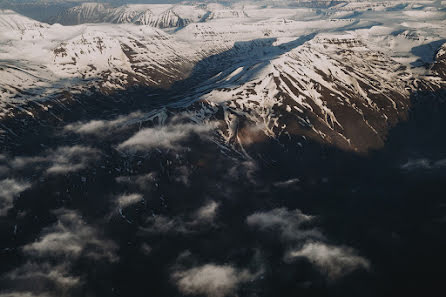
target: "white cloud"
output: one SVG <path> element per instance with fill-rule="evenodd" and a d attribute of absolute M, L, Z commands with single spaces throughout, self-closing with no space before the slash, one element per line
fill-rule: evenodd
<path fill-rule="evenodd" d="M 175 281 L 178 288 L 183 294 L 190 295 L 204 295 L 210 297 L 222 297 L 235 294 L 236 291 L 240 284 L 253 280 L 258 275 L 250 273 L 248 270 L 240 270 L 228 265 L 223 265 L 208 264 L 201 266 L 182 271 L 175 272 L 172 276 Z"/>
<path fill-rule="evenodd" d="M 31 165 L 32 166 L 37 166 L 37 168 L 46 168 L 46 174 L 63 174 L 77 171 L 86 168 L 90 162 L 98 157 L 99 151 L 93 148 L 77 145 L 71 147 L 65 146 L 60 147 L 55 150 L 48 150 L 43 156 L 27 157 L 17 157 L 11 162 L 11 166 L 16 169 L 21 169 Z"/>
<path fill-rule="evenodd" d="M 116 202 L 119 208 L 124 208 L 131 205 L 136 203 L 142 200 L 143 196 L 141 194 L 135 193 L 131 193 L 133 194 L 127 194 L 121 195 L 117 197 Z"/>
<path fill-rule="evenodd" d="M 282 242 L 286 244 L 289 250 L 285 254 L 284 260 L 290 262 L 299 257 L 305 257 L 330 279 L 335 279 L 352 272 L 357 269 L 362 268 L 368 269 L 370 265 L 367 260 L 357 255 L 352 248 L 343 246 L 336 246 L 325 243 L 327 241 L 321 232 L 314 228 L 309 229 L 308 223 L 312 222 L 314 217 L 303 214 L 300 210 L 290 211 L 284 208 L 278 208 L 267 212 L 257 213 L 252 215 L 247 218 L 247 223 L 252 226 L 255 226 L 263 230 L 279 231 Z M 299 248 L 290 248 L 290 246 L 299 246 Z"/>
<path fill-rule="evenodd" d="M 20 292 L 14 291 L 16 292 L 6 292 L 0 293 L 0 297 L 55 297 L 45 293 L 40 294 L 36 294 L 29 292 Z"/>
<path fill-rule="evenodd" d="M 407 162 L 401 166 L 401 169 L 409 171 L 416 170 L 426 170 L 437 169 L 446 167 L 446 159 L 443 159 L 435 161 L 430 160 L 426 158 L 421 158 L 419 159 L 412 159 Z"/>
<path fill-rule="evenodd" d="M 280 188 L 285 188 L 296 184 L 300 182 L 301 181 L 297 178 L 292 178 L 294 179 L 291 179 L 279 182 L 274 183 L 273 185 Z"/>
<path fill-rule="evenodd" d="M 6 215 L 9 209 L 13 208 L 13 199 L 22 192 L 31 187 L 31 184 L 27 182 L 23 182 L 12 179 L 6 179 L 1 181 L 0 182 L 0 216 Z"/>
<path fill-rule="evenodd" d="M 34 165 L 41 163 L 49 162 L 46 157 L 38 156 L 34 156 L 36 157 L 17 157 L 13 159 L 10 163 L 11 167 L 15 169 L 22 169 L 30 165 L 36 166 Z"/>
<path fill-rule="evenodd" d="M 149 233 L 162 234 L 171 232 L 178 233 L 187 233 L 191 231 L 186 228 L 186 224 L 179 218 L 171 218 L 161 215 L 156 215 L 148 218 L 146 222 L 149 226 L 141 229 L 141 230 Z"/>
<path fill-rule="evenodd" d="M 6 277 L 11 280 L 18 283 L 29 282 L 40 282 L 42 286 L 45 286 L 44 282 L 48 282 L 55 286 L 59 288 L 64 288 L 73 287 L 79 284 L 81 278 L 74 276 L 70 275 L 69 270 L 69 265 L 65 263 L 56 265 L 53 265 L 46 262 L 41 263 L 33 262 L 29 262 L 16 269 L 8 273 L 7 273 Z"/>
<path fill-rule="evenodd" d="M 104 258 L 112 261 L 116 260 L 115 251 L 117 247 L 112 241 L 99 238 L 99 232 L 94 228 L 86 224 L 82 219 L 78 213 L 74 211 L 61 209 L 55 212 L 58 216 L 58 222 L 53 226 L 45 228 L 43 232 L 43 236 L 37 241 L 24 246 L 23 249 L 26 253 L 37 256 L 48 256 L 57 255 L 75 258 L 83 256 L 95 259 L 99 259 Z"/>
<path fill-rule="evenodd" d="M 136 185 L 142 190 L 147 190 L 151 189 L 153 185 L 155 185 L 158 180 L 157 173 L 153 172 L 147 174 L 135 176 L 121 176 L 116 178 L 116 181 L 119 183 L 135 184 Z"/>
<path fill-rule="evenodd" d="M 67 296 L 71 296 L 70 290 L 77 290 L 82 283 L 82 276 L 73 274 L 72 268 L 77 259 L 88 258 L 89 261 L 102 259 L 110 261 L 117 260 L 116 252 L 117 246 L 111 241 L 101 238 L 98 230 L 86 224 L 78 213 L 70 210 L 61 209 L 54 212 L 58 218 L 58 223 L 44 229 L 40 238 L 34 242 L 23 246 L 22 250 L 27 257 L 28 255 L 28 261 L 24 264 L 5 274 L 4 278 L 8 280 L 10 291 L 0 293 L 0 297 L 22 297 Z"/>
<path fill-rule="evenodd" d="M 289 251 L 285 258 L 290 261 L 298 257 L 305 257 L 317 267 L 322 272 L 332 279 L 335 279 L 343 276 L 359 268 L 369 269 L 370 265 L 367 260 L 357 255 L 355 251 L 351 248 L 334 246 L 319 242 L 307 242 L 301 249 L 293 251 Z"/>
<path fill-rule="evenodd" d="M 155 148 L 176 149 L 179 142 L 184 140 L 192 134 L 197 134 L 202 136 L 215 128 L 214 124 L 210 123 L 202 125 L 187 123 L 189 124 L 174 124 L 166 126 L 159 126 L 151 128 L 147 128 L 140 131 L 126 141 L 119 145 L 119 149 L 146 150 Z"/>
<path fill-rule="evenodd" d="M 109 132 L 114 131 L 118 128 L 121 128 L 127 125 L 130 125 L 141 120 L 143 114 L 139 112 L 135 112 L 128 115 L 120 116 L 113 120 L 108 121 L 100 120 L 95 120 L 87 122 L 80 122 L 72 124 L 65 126 L 65 130 L 73 132 L 79 134 L 93 134 L 99 136 L 105 135 Z"/>
<path fill-rule="evenodd" d="M 146 221 L 147 227 L 141 228 L 141 230 L 145 232 L 158 234 L 175 233 L 192 233 L 200 231 L 201 228 L 206 228 L 214 226 L 213 223 L 216 216 L 219 205 L 220 204 L 214 201 L 210 201 L 187 217 L 183 216 L 177 217 L 169 217 L 161 215 L 149 216 Z"/>
<path fill-rule="evenodd" d="M 46 172 L 50 174 L 62 174 L 77 171 L 85 168 L 91 160 L 97 158 L 98 150 L 89 147 L 79 146 L 78 145 L 71 147 L 59 147 L 55 152 L 47 157 L 51 159 L 51 165 Z"/>
<path fill-rule="evenodd" d="M 195 222 L 203 223 L 204 222 L 213 222 L 216 216 L 219 205 L 220 204 L 214 201 L 210 201 L 210 202 L 201 207 L 196 211 L 195 216 Z"/>
<path fill-rule="evenodd" d="M 302 226 L 303 223 L 311 223 L 315 217 L 303 214 L 300 210 L 289 211 L 284 208 L 278 208 L 267 212 L 261 212 L 248 216 L 246 221 L 249 225 L 257 227 L 263 230 L 278 230 L 282 239 L 286 241 L 293 240 L 300 240 L 312 238 L 315 239 L 320 239 L 324 238 L 320 232 L 314 228 L 312 229 L 304 229 Z"/>

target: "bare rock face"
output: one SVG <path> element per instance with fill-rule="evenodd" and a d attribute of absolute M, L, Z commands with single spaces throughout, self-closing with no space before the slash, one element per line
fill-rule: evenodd
<path fill-rule="evenodd" d="M 249 53 L 244 62 L 206 82 L 213 90 L 202 96 L 202 102 L 210 106 L 208 110 L 211 114 L 221 110 L 225 121 L 225 136 L 228 141 L 244 140 L 250 131 L 258 133 L 262 131 L 265 137 L 275 137 L 301 135 L 322 143 L 329 143 L 346 150 L 363 151 L 381 147 L 384 143 L 388 130 L 400 121 L 405 119 L 410 105 L 410 83 L 413 78 L 405 67 L 383 54 L 369 49 L 362 41 L 348 36 L 329 37 L 321 35 L 296 48 L 288 49 L 287 45 L 264 47 L 256 57 L 251 50 L 238 49 L 238 56 Z M 264 67 L 258 65 L 261 60 L 269 60 Z M 239 133 L 245 134 L 242 138 Z"/>
<path fill-rule="evenodd" d="M 441 46 L 441 47 L 438 51 L 435 58 L 435 61 L 432 67 L 432 71 L 445 80 L 446 80 L 446 43 Z"/>

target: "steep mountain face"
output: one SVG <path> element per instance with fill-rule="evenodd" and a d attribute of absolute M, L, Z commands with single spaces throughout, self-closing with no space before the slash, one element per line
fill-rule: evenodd
<path fill-rule="evenodd" d="M 58 25 L 50 26 L 23 18 L 21 23 L 11 12 L 7 12 L 0 17 L 3 28 L 1 35 L 3 39 L 0 83 L 2 91 L 1 96 L 2 113 L 8 110 L 7 106 L 17 106 L 31 96 L 42 100 L 65 90 L 76 92 L 85 91 L 91 88 L 107 93 L 137 85 L 167 87 L 187 76 L 194 63 L 201 58 L 183 43 L 179 43 L 166 33 L 152 27 L 118 26 L 88 26 L 62 27 Z M 21 56 L 20 60 L 11 61 L 14 55 Z M 10 19 L 15 20 L 11 29 Z"/>
<path fill-rule="evenodd" d="M 234 56 L 246 58 L 243 62 L 223 56 L 219 59 L 234 61 L 233 66 L 202 84 L 202 90 L 213 90 L 200 97 L 210 107 L 206 110 L 214 114 L 223 112 L 226 123 L 224 136 L 226 140 L 240 145 L 249 144 L 252 139 L 261 139 L 266 136 L 276 138 L 295 135 L 300 135 L 325 143 L 330 143 L 348 150 L 364 151 L 382 146 L 389 128 L 406 118 L 410 103 L 409 98 L 413 76 L 407 69 L 384 54 L 370 50 L 360 39 L 350 35 L 318 35 L 313 39 L 293 49 L 292 43 L 261 47 L 257 49 L 239 49 Z"/>
<path fill-rule="evenodd" d="M 36 29 L 48 27 L 48 25 L 38 22 L 26 17 L 20 15 L 11 10 L 0 10 L 0 16 L 1 14 L 0 23 L 0 27 L 4 30 L 3 34 L 7 33 L 6 30 L 16 30 L 23 31 L 36 30 Z"/>
<path fill-rule="evenodd" d="M 188 69 L 192 67 L 192 63 L 200 57 L 193 57 L 187 49 L 181 52 L 177 50 L 184 46 L 173 41 L 171 37 L 161 31 L 148 27 L 136 32 L 123 27 L 120 33 L 115 28 L 111 30 L 88 28 L 82 31 L 82 34 L 61 43 L 52 51 L 54 72 L 62 71 L 64 77 L 81 78 L 86 81 L 90 79 L 104 92 L 128 87 L 132 85 L 139 85 L 167 87 L 176 81 L 187 77 Z"/>
<path fill-rule="evenodd" d="M 227 9 L 216 9 L 216 10 L 208 12 L 207 16 L 203 19 L 204 21 L 208 20 L 219 19 L 238 18 L 244 18 L 248 17 L 247 13 L 243 10 Z"/>
<path fill-rule="evenodd" d="M 66 34 L 60 35 L 62 27 L 57 24 L 52 26 L 19 17 L 13 18 L 10 11 L 2 14 L 1 25 L 12 29 L 3 38 L 7 40 L 4 46 L 5 58 L 12 56 L 11 48 L 23 48 L 22 57 L 27 63 L 3 63 L 1 71 L 3 116 L 16 114 L 19 105 L 30 96 L 46 100 L 67 91 L 76 93 L 97 92 L 110 95 L 132 87 L 171 88 L 167 97 L 175 98 L 173 108 L 186 109 L 200 115 L 195 121 L 220 120 L 221 141 L 236 150 L 242 150 L 254 140 L 301 136 L 323 143 L 329 143 L 343 149 L 363 152 L 381 147 L 385 141 L 388 130 L 406 117 L 410 106 L 410 95 L 420 86 L 436 90 L 442 83 L 433 77 L 424 77 L 412 72 L 410 65 L 420 54 L 411 48 L 431 48 L 432 38 L 421 27 L 415 31 L 399 31 L 384 25 L 347 33 L 317 33 L 322 30 L 341 30 L 351 27 L 354 22 L 348 19 L 314 19 L 307 21 L 284 19 L 259 19 L 260 12 L 253 13 L 256 23 L 242 10 L 229 10 L 217 5 L 200 6 L 201 12 L 191 12 L 192 6 L 179 6 L 165 10 L 164 5 L 130 5 L 115 9 L 107 17 L 109 22 L 143 24 L 149 26 L 136 26 L 132 24 L 111 25 L 86 25 L 63 27 Z M 75 9 L 83 19 L 103 18 L 102 12 L 111 9 L 101 5 L 85 4 Z M 172 34 L 154 28 L 182 27 L 187 23 L 177 15 L 179 11 L 207 21 L 191 24 Z M 431 71 L 442 76 L 442 49 Z M 31 115 L 33 107 L 21 107 Z M 205 8 L 213 9 L 213 13 L 204 14 Z M 232 22 L 222 21 L 228 16 Z"/>
<path fill-rule="evenodd" d="M 60 13 L 60 15 L 53 21 L 65 25 L 74 25 L 84 23 L 91 23 L 104 22 L 103 18 L 107 15 L 108 9 L 106 5 L 101 3 L 83 3 L 83 4 L 68 9 Z"/>
<path fill-rule="evenodd" d="M 435 59 L 435 61 L 432 67 L 432 71 L 445 80 L 446 80 L 446 43 L 441 47 L 436 54 Z"/>
<path fill-rule="evenodd" d="M 131 23 L 139 25 L 147 25 L 159 28 L 181 28 L 192 22 L 197 22 L 209 12 L 198 7 L 183 5 L 133 5 L 133 4 L 116 7 L 108 5 L 96 3 L 84 3 L 68 9 L 60 13 L 58 16 L 51 20 L 51 22 L 66 25 L 75 25 L 87 23 L 114 23 L 118 24 Z"/>

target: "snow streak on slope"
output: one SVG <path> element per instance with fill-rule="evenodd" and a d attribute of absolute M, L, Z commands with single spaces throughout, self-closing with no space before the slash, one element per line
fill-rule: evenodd
<path fill-rule="evenodd" d="M 189 70 L 200 57 L 184 44 L 177 42 L 164 32 L 151 27 L 139 27 L 131 25 L 122 25 L 111 27 L 107 25 L 85 25 L 69 27 L 63 27 L 57 24 L 50 26 L 34 22 L 35 26 L 28 30 L 13 29 L 7 30 L 3 26 L 1 37 L 3 41 L 0 46 L 0 78 L 2 115 L 6 106 L 19 104 L 31 98 L 35 100 L 44 99 L 54 93 L 60 93 L 65 90 L 75 91 L 86 90 L 93 86 L 105 93 L 135 85 L 166 87 L 177 81 L 186 77 Z M 15 26 L 24 26 L 21 22 Z M 6 15 L 9 19 L 10 11 Z M 0 20 L 5 20 L 1 15 Z"/>
<path fill-rule="evenodd" d="M 24 102 L 30 99 L 43 101 L 66 92 L 75 94 L 96 92 L 111 94 L 118 90 L 125 92 L 129 87 L 143 86 L 165 90 L 172 87 L 167 96 L 173 103 L 168 107 L 191 109 L 198 114 L 198 120 L 221 120 L 221 136 L 224 142 L 241 146 L 263 137 L 289 137 L 301 135 L 349 149 L 361 151 L 381 146 L 385 140 L 387 129 L 406 117 L 411 92 L 421 86 L 432 89 L 443 86 L 443 56 L 438 49 L 446 40 L 444 13 L 443 8 L 421 2 L 419 6 L 388 3 L 351 2 L 320 9 L 304 7 L 281 7 L 237 4 L 227 7 L 217 4 L 145 5 L 129 5 L 118 7 L 89 3 L 73 8 L 60 17 L 68 23 L 109 22 L 114 24 L 88 24 L 69 26 L 43 24 L 7 11 L 0 13 L 0 57 L 1 117 L 11 116 L 22 109 L 33 115 Z M 431 15 L 431 22 L 420 21 L 420 15 Z"/>
<path fill-rule="evenodd" d="M 83 3 L 81 5 L 65 10 L 52 21 L 66 25 L 74 25 L 86 23 L 132 23 L 140 25 L 148 25 L 160 28 L 170 28 L 183 27 L 192 22 L 196 22 L 206 15 L 207 11 L 198 7 L 187 5 L 166 5 L 162 4 L 152 5 L 143 5 L 145 4 L 135 5 L 131 4 L 118 7 L 113 7 L 105 4 L 93 3 Z"/>
<path fill-rule="evenodd" d="M 1 17 L 0 20 L 0 27 L 4 30 L 32 30 L 38 28 L 43 28 L 47 26 L 29 18 L 19 15 L 11 10 L 0 10 Z"/>
<path fill-rule="evenodd" d="M 351 35 L 322 35 L 293 48 L 293 42 L 284 43 L 279 40 L 276 45 L 257 45 L 258 51 L 245 48 L 238 49 L 234 57 L 241 57 L 240 62 L 228 56 L 233 66 L 211 78 L 199 86 L 196 90 L 205 94 L 201 96 L 202 102 L 193 106 L 193 110 L 199 105 L 205 104 L 207 116 L 213 117 L 222 111 L 226 122 L 223 135 L 226 142 L 241 144 L 267 136 L 276 138 L 282 135 L 303 135 L 324 142 L 333 143 L 346 149 L 361 150 L 382 145 L 388 128 L 404 118 L 409 106 L 410 82 L 414 79 L 406 68 L 385 55 L 372 51 L 360 40 Z M 196 112 L 199 118 L 203 116 L 201 108 Z"/>

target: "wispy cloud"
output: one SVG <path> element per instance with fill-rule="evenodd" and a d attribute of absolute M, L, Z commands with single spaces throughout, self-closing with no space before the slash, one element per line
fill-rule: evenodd
<path fill-rule="evenodd" d="M 290 211 L 284 208 L 278 208 L 267 212 L 261 212 L 248 216 L 246 220 L 248 225 L 256 227 L 263 230 L 271 230 L 278 231 L 283 240 L 289 241 L 290 240 L 319 239 L 323 239 L 324 237 L 321 232 L 314 228 L 312 229 L 304 228 L 301 226 L 305 223 L 311 223 L 316 217 L 304 214 L 299 210 Z"/>
<path fill-rule="evenodd" d="M 248 282 L 256 278 L 258 274 L 253 274 L 245 269 L 238 269 L 228 265 L 217 265 L 211 263 L 185 270 L 173 272 L 172 276 L 178 288 L 183 294 L 190 295 L 204 295 L 210 297 L 222 297 L 235 294 L 240 284 Z"/>
<path fill-rule="evenodd" d="M 155 234 L 180 233 L 184 234 L 198 232 L 204 228 L 215 227 L 215 219 L 218 211 L 219 203 L 214 201 L 210 201 L 189 215 L 185 216 L 169 217 L 162 215 L 155 215 L 147 218 L 146 223 L 145 221 L 146 227 L 141 228 L 142 231 Z"/>
<path fill-rule="evenodd" d="M 314 221 L 315 217 L 304 214 L 299 210 L 295 210 L 291 211 L 284 208 L 279 208 L 264 212 L 256 213 L 247 217 L 247 221 L 248 225 L 256 227 L 264 231 L 278 232 L 280 239 L 288 249 L 284 256 L 284 261 L 291 262 L 299 258 L 306 258 L 318 268 L 328 278 L 332 280 L 336 279 L 361 268 L 369 270 L 370 264 L 365 258 L 359 257 L 352 248 L 344 246 L 337 246 L 328 244 L 324 235 L 314 227 Z"/>
<path fill-rule="evenodd" d="M 149 172 L 151 173 L 141 175 L 131 176 L 122 176 L 115 178 L 118 183 L 128 184 L 132 184 L 137 185 L 139 189 L 144 190 L 150 190 L 153 186 L 157 184 L 158 180 L 158 174 L 155 172 Z"/>
<path fill-rule="evenodd" d="M 215 201 L 210 201 L 203 206 L 198 209 L 195 214 L 194 222 L 201 223 L 212 223 L 214 220 L 217 214 L 217 212 L 219 205 L 220 204 Z"/>
<path fill-rule="evenodd" d="M 285 258 L 289 261 L 291 261 L 299 257 L 307 258 L 310 262 L 317 266 L 320 271 L 325 274 L 331 279 L 336 279 L 350 273 L 355 270 L 360 268 L 369 269 L 370 265 L 369 261 L 357 255 L 355 251 L 352 248 L 340 246 L 341 247 L 326 244 L 321 242 L 308 242 L 301 248 L 296 250 L 292 250 L 288 252 Z"/>
<path fill-rule="evenodd" d="M 73 265 L 80 259 L 87 259 L 91 261 L 109 261 L 113 262 L 117 260 L 115 243 L 102 237 L 98 229 L 86 223 L 76 211 L 61 209 L 54 211 L 58 219 L 57 223 L 43 230 L 39 239 L 22 247 L 23 254 L 27 257 L 27 261 L 22 265 L 5 274 L 3 278 L 8 281 L 9 291 L 0 292 L 0 297 L 13 296 L 21 297 L 30 296 L 77 296 L 73 292 L 81 286 L 83 277 L 73 272 Z"/>
<path fill-rule="evenodd" d="M 127 115 L 120 116 L 113 120 L 108 121 L 104 120 L 95 120 L 87 122 L 80 122 L 72 124 L 65 126 L 65 130 L 73 132 L 79 134 L 88 134 L 92 135 L 101 136 L 106 135 L 115 130 L 126 126 L 131 125 L 141 120 L 144 115 L 140 112 L 135 112 Z"/>
<path fill-rule="evenodd" d="M 55 150 L 49 150 L 40 156 L 28 157 L 15 157 L 10 164 L 14 169 L 21 169 L 29 167 L 27 166 L 32 166 L 38 169 L 44 169 L 47 174 L 64 174 L 74 172 L 86 168 L 91 161 L 97 159 L 99 154 L 99 150 L 89 147 L 77 145 L 71 147 L 65 146 L 60 147 Z"/>
<path fill-rule="evenodd" d="M 77 171 L 85 168 L 90 161 L 96 158 L 98 154 L 98 150 L 89 147 L 79 146 L 75 146 L 71 147 L 62 147 L 57 149 L 53 154 L 49 156 L 52 160 L 51 165 L 46 172 L 50 174 L 62 174 Z"/>
<path fill-rule="evenodd" d="M 166 216 L 161 215 L 157 215 L 147 218 L 146 223 L 147 227 L 140 229 L 145 232 L 157 234 L 176 233 L 188 233 L 191 231 L 187 227 L 186 223 L 180 218 L 176 217 L 171 218 Z"/>
<path fill-rule="evenodd" d="M 54 297 L 51 295 L 46 293 L 42 293 L 36 294 L 29 292 L 12 291 L 10 292 L 6 292 L 0 293 L 0 297 Z"/>
<path fill-rule="evenodd" d="M 51 286 L 55 286 L 60 289 L 74 287 L 80 283 L 80 278 L 77 276 L 70 275 L 70 269 L 68 264 L 64 263 L 53 265 L 47 262 L 28 262 L 23 265 L 6 274 L 6 278 L 19 285 L 24 286 L 23 284 L 29 282 L 40 282 L 40 288 L 32 287 L 27 288 L 36 291 L 43 290 L 47 287 Z"/>
<path fill-rule="evenodd" d="M 119 145 L 119 149 L 136 150 L 134 151 L 148 150 L 156 148 L 171 149 L 178 149 L 180 142 L 185 140 L 193 134 L 195 134 L 204 137 L 212 130 L 216 127 L 213 123 L 201 124 L 184 123 L 182 124 L 170 124 L 166 126 L 158 126 L 156 127 L 143 129 L 127 140 Z"/>
<path fill-rule="evenodd" d="M 293 178 L 283 181 L 277 182 L 273 184 L 275 187 L 282 188 L 286 188 L 292 186 L 293 186 L 299 183 L 301 181 L 297 178 Z"/>
<path fill-rule="evenodd" d="M 422 158 L 418 159 L 412 159 L 407 162 L 401 166 L 401 169 L 408 171 L 421 170 L 430 170 L 435 169 L 446 168 L 446 159 L 443 159 L 435 161 L 425 158 Z"/>
<path fill-rule="evenodd" d="M 137 203 L 143 199 L 143 197 L 141 194 L 135 193 L 131 193 L 133 194 L 124 194 L 117 197 L 116 202 L 116 203 L 119 208 L 124 208 Z"/>
<path fill-rule="evenodd" d="M 6 215 L 9 209 L 13 208 L 13 199 L 22 192 L 31 187 L 31 183 L 20 181 L 13 179 L 6 179 L 1 181 L 0 182 L 0 216 Z"/>
<path fill-rule="evenodd" d="M 24 246 L 23 249 L 26 253 L 37 256 L 46 256 L 57 255 L 71 257 L 77 257 L 82 256 L 94 259 L 99 259 L 104 258 L 112 261 L 116 260 L 115 251 L 117 247 L 111 240 L 100 239 L 99 232 L 94 228 L 85 223 L 77 212 L 69 210 L 62 209 L 57 211 L 58 221 L 55 225 L 48 227 L 43 230 L 41 238 L 37 241 Z"/>

